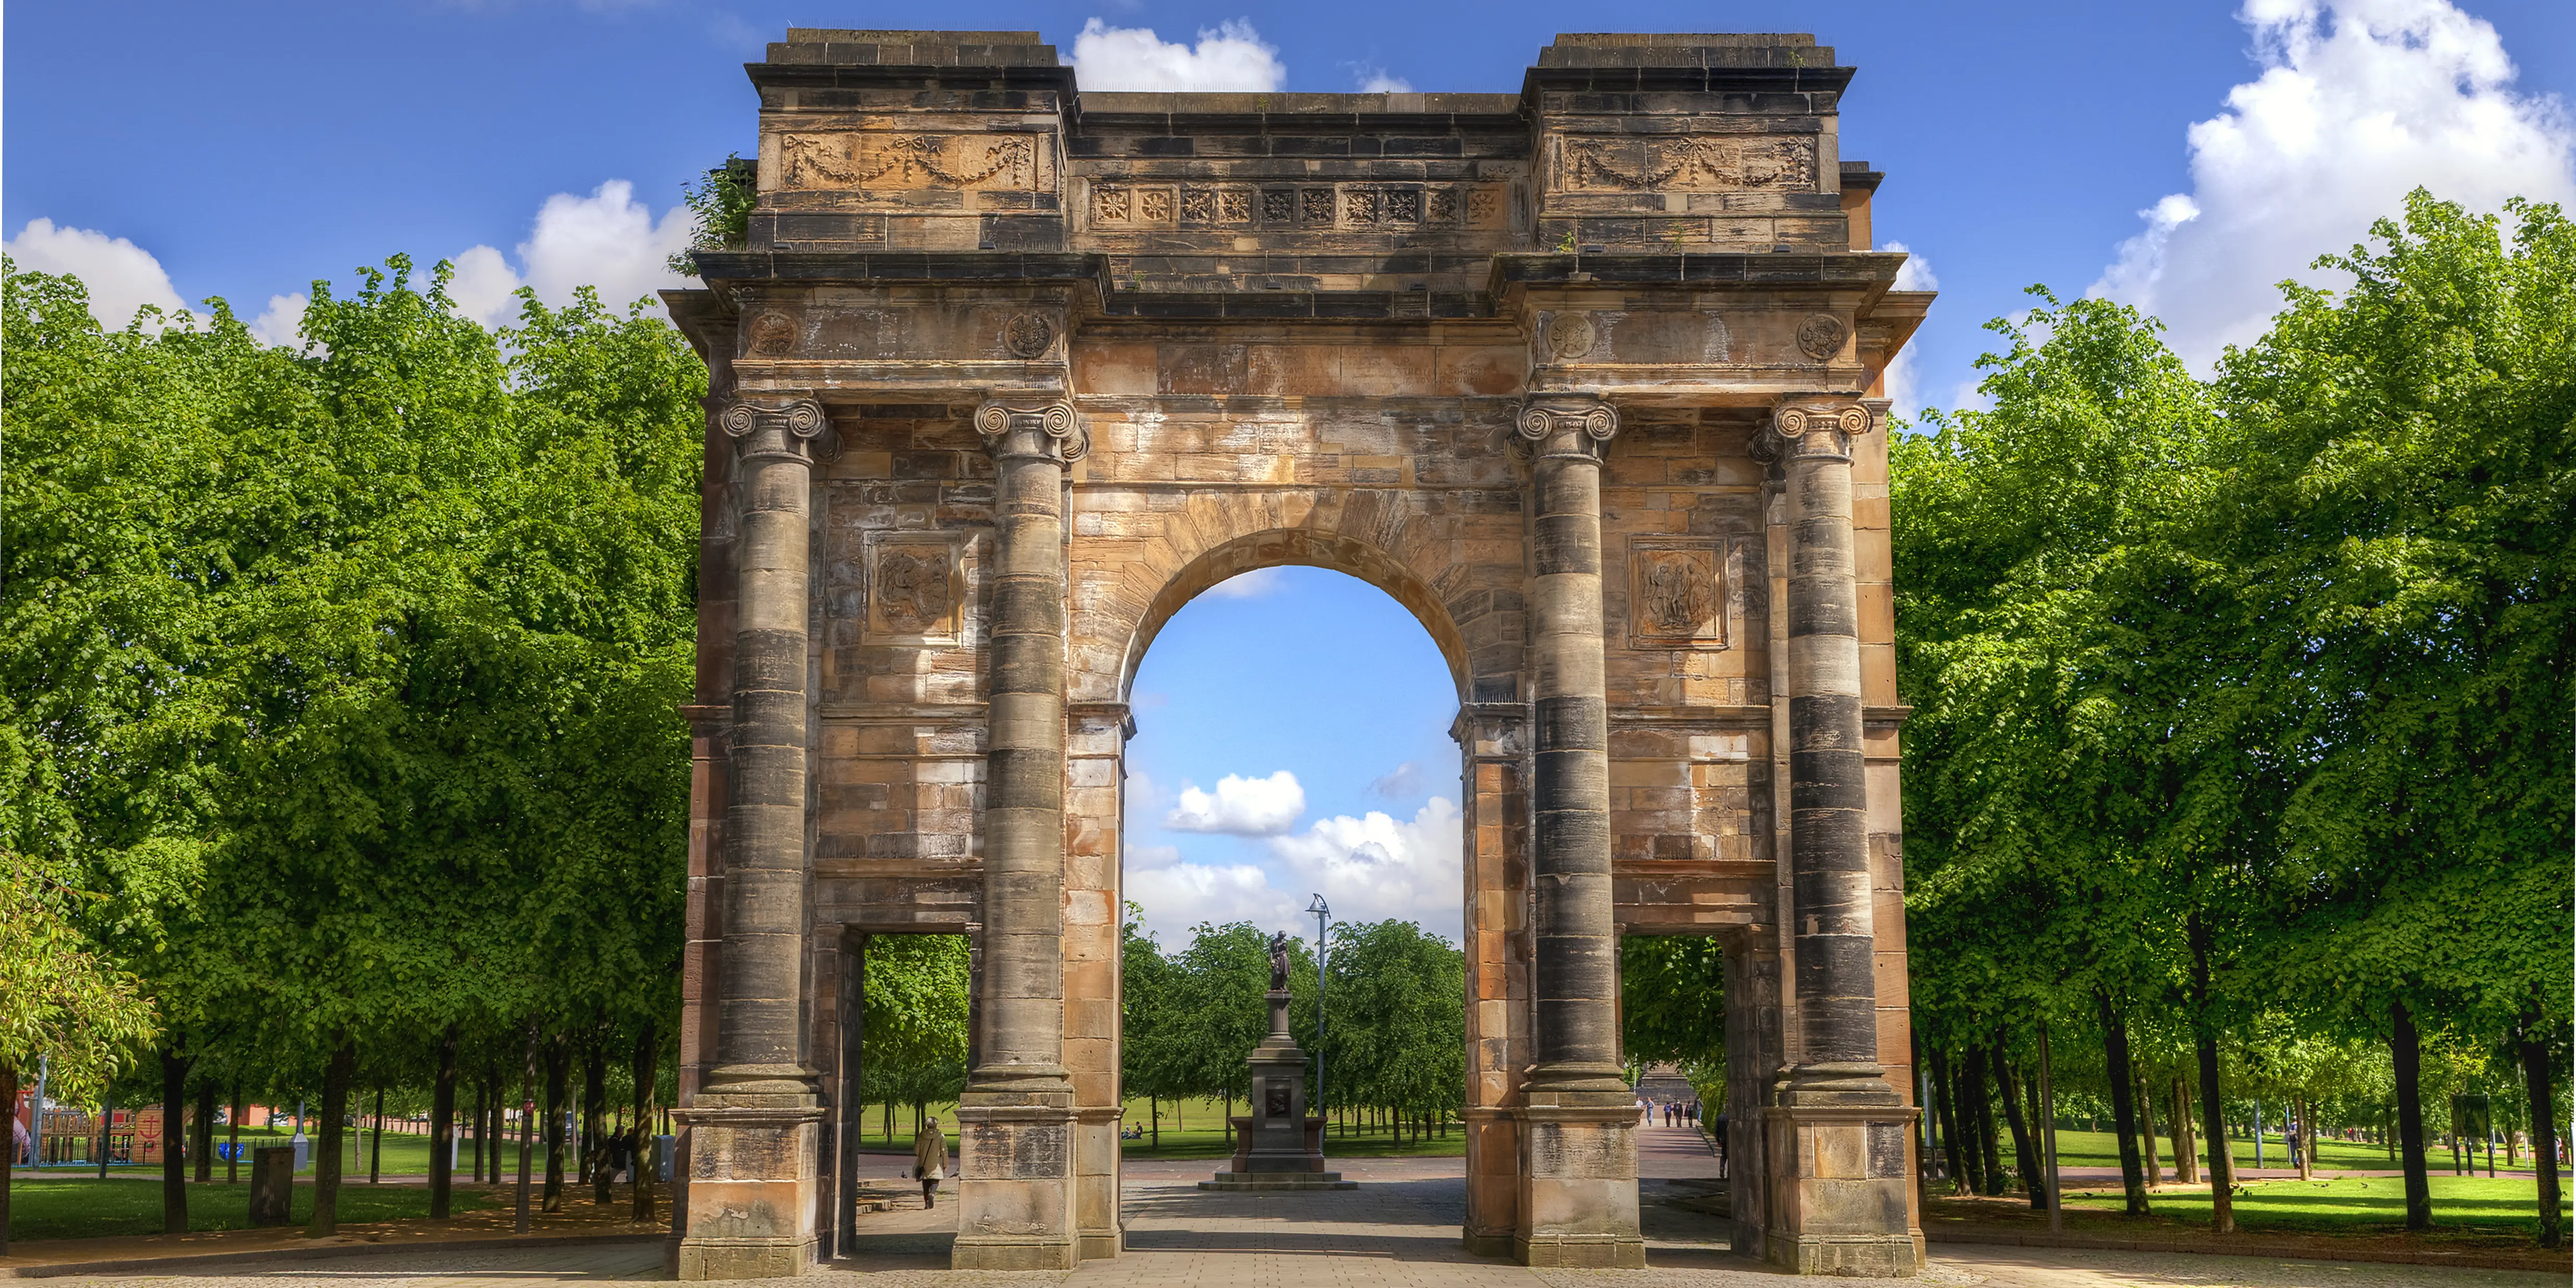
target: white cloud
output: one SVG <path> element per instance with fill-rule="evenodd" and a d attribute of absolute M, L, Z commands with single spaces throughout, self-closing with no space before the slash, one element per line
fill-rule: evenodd
<path fill-rule="evenodd" d="M 247 325 L 251 333 L 266 344 L 301 349 L 304 343 L 299 332 L 302 319 L 310 303 L 309 295 L 302 292 L 270 296 L 266 309 Z"/>
<path fill-rule="evenodd" d="M 530 238 L 516 246 L 521 268 L 515 268 L 497 249 L 479 244 L 451 258 L 456 270 L 448 292 L 458 312 L 492 326 L 516 323 L 518 306 L 512 294 L 523 285 L 533 287 L 541 301 L 557 307 L 569 302 L 578 286 L 594 286 L 605 304 L 618 310 L 660 288 L 687 284 L 665 264 L 671 255 L 685 248 L 692 228 L 687 208 L 674 205 L 657 222 L 648 206 L 634 199 L 631 182 L 620 179 L 605 181 L 586 198 L 563 192 L 549 197 L 538 211 Z"/>
<path fill-rule="evenodd" d="M 1304 910 L 1313 892 L 1326 895 L 1337 919 L 1346 921 L 1411 920 L 1457 943 L 1463 936 L 1462 832 L 1459 808 L 1446 798 L 1433 797 L 1408 821 L 1374 810 L 1361 817 L 1343 815 L 1317 821 L 1305 833 L 1268 839 L 1263 863 L 1183 862 L 1175 846 L 1130 846 L 1126 858 L 1123 896 L 1144 910 L 1144 920 L 1174 947 L 1199 922 L 1249 921 L 1266 929 L 1311 932 L 1312 920 Z"/>
<path fill-rule="evenodd" d="M 1126 91 L 1276 92 L 1284 86 L 1285 72 L 1274 47 L 1264 43 L 1248 20 L 1230 20 L 1213 29 L 1201 29 L 1197 46 L 1160 40 L 1150 28 L 1115 28 L 1096 17 L 1088 20 L 1074 43 L 1072 59 L 1080 86 L 1087 90 Z"/>
<path fill-rule="evenodd" d="M 1362 64 L 1356 71 L 1355 77 L 1359 82 L 1359 93 L 1391 93 L 1398 94 L 1414 92 L 1410 82 L 1371 65 Z"/>
<path fill-rule="evenodd" d="M 1405 761 L 1387 774 L 1372 781 L 1369 791 L 1382 797 L 1394 800 L 1408 800 L 1423 793 L 1429 785 L 1429 776 L 1417 762 Z"/>
<path fill-rule="evenodd" d="M 185 309 L 167 273 L 154 256 L 127 239 L 87 229 L 57 226 L 48 218 L 31 219 L 18 236 L 0 244 L 21 271 L 73 275 L 88 288 L 91 313 L 107 331 L 121 331 L 132 322 L 139 308 L 154 306 L 173 316 Z"/>
<path fill-rule="evenodd" d="M 1892 401 L 1894 415 L 1911 419 L 1922 410 L 1914 347 L 1910 343 L 1892 358 L 1883 372 L 1883 395 Z M 1893 288 L 1902 291 L 1928 291 L 1937 289 L 1938 281 L 1928 261 L 1900 241 L 1888 241 L 1877 248 L 1884 252 L 1906 253 L 1908 257 L 1900 269 Z"/>
<path fill-rule="evenodd" d="M 1462 829 L 1459 808 L 1445 797 L 1432 797 L 1408 822 L 1374 810 L 1360 817 L 1341 815 L 1316 821 L 1305 833 L 1274 838 L 1267 843 L 1291 890 L 1319 890 L 1327 896 L 1339 919 L 1354 921 L 1397 919 L 1417 921 L 1430 931 L 1458 941 L 1463 929 Z"/>
<path fill-rule="evenodd" d="M 2192 190 L 2165 197 L 2140 217 L 2147 222 L 2090 289 L 2162 316 L 2182 357 L 2204 368 L 2225 345 L 2255 339 L 2280 305 L 2275 283 L 2291 277 L 2331 287 L 2342 283 L 2306 267 L 2315 257 L 2360 242 L 2373 219 L 2397 215 L 2405 193 L 2418 185 L 2477 210 L 2494 210 L 2509 196 L 2564 202 L 2576 199 L 2576 137 L 2563 102 L 2513 93 L 2514 68 L 2492 26 L 2442 0 L 2248 0 L 2239 16 L 2251 29 L 2264 67 L 2259 77 L 2231 89 L 2225 111 L 2188 129 Z"/>
<path fill-rule="evenodd" d="M 1270 930 L 1296 927 L 1302 902 L 1273 886 L 1265 869 L 1252 863 L 1212 864 L 1181 862 L 1174 847 L 1134 846 L 1128 849 L 1122 896 L 1142 908 L 1144 922 L 1163 935 L 1166 948 L 1176 948 L 1185 943 L 1190 928 L 1202 922 L 1250 921 Z"/>
<path fill-rule="evenodd" d="M 1173 810 L 1166 817 L 1164 827 L 1175 831 L 1273 837 L 1290 829 L 1305 812 L 1304 792 L 1294 773 L 1283 769 L 1263 779 L 1229 775 L 1220 780 L 1214 793 L 1185 785 Z"/>
<path fill-rule="evenodd" d="M 1279 588 L 1282 570 L 1277 566 L 1258 569 L 1237 575 L 1217 584 L 1204 593 L 1222 597 L 1241 598 L 1252 598 L 1264 596 Z"/>

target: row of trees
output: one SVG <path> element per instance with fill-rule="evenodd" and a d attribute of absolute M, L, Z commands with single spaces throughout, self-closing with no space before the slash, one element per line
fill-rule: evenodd
<path fill-rule="evenodd" d="M 528 1099 L 559 1109 L 579 1076 L 596 1111 L 615 1081 L 635 1090 L 638 1122 L 676 1013 L 689 750 L 678 707 L 691 693 L 703 369 L 673 328 L 638 305 L 619 315 L 588 294 L 556 311 L 525 295 L 519 325 L 490 331 L 451 310 L 444 263 L 421 290 L 399 257 L 345 299 L 316 282 L 299 349 L 264 345 L 218 300 L 209 319 L 143 317 L 121 333 L 100 329 L 76 280 L 7 272 L 0 399 L 7 509 L 0 659 L 0 991 L 0 1094 L 42 1072 L 55 1099 L 158 1098 L 174 1134 L 184 1105 L 312 1096 L 321 1128 L 312 1228 L 330 1231 L 352 1091 L 387 1084 L 432 1087 L 438 1126 Z M 175 1147 L 164 1179 L 167 1227 L 185 1229 L 187 1196 Z M 561 1201 L 562 1127 L 547 1114 L 547 1203 Z M 432 1203 L 447 1206 L 443 1152 Z"/>
<path fill-rule="evenodd" d="M 1900 678 L 1909 701 L 1906 866 L 1916 1019 L 1941 1118 L 1970 1150 L 1998 1099 L 2017 1130 L 2040 1041 L 2087 1048 L 2120 1135 L 2130 1211 L 2148 1209 L 2139 1142 L 2147 1114 L 2214 1144 L 2248 1095 L 2307 1102 L 2309 1122 L 2395 1123 L 2412 1227 L 2430 1223 L 2426 1154 L 2426 1049 L 2521 1072 L 2520 1121 L 2546 1157 L 2557 1132 L 2571 1016 L 2570 719 L 2576 696 L 2576 230 L 2556 207 L 2512 204 L 2511 229 L 2420 193 L 2364 247 L 2319 262 L 2352 278 L 2336 293 L 2291 286 L 2271 331 L 2200 380 L 2165 348 L 2154 321 L 2105 300 L 2056 301 L 1994 326 L 2010 349 L 1985 361 L 1989 410 L 1929 418 L 1931 433 L 1894 443 L 1892 494 Z M 2541 1239 L 2559 1240 L 2557 1175 L 2540 1171 Z M 2212 1146 L 2216 1226 L 2231 1229 L 2226 1151 Z M 1996 1186 L 1984 1168 L 1953 1157 L 1951 1173 Z"/>

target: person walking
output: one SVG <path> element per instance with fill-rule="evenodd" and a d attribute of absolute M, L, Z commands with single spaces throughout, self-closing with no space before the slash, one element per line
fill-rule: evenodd
<path fill-rule="evenodd" d="M 922 1184 L 925 1210 L 934 1208 L 936 1192 L 944 1176 L 947 1151 L 944 1135 L 934 1118 L 926 1122 L 917 1134 L 914 1144 L 916 1166 L 913 1172 Z"/>

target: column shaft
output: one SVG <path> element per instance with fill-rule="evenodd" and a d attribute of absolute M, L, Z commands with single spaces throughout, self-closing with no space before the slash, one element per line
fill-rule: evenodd
<path fill-rule="evenodd" d="M 958 1269 L 1071 1269 L 1079 1253 L 1073 1218 L 1073 1087 L 1062 1061 L 1064 1012 L 1063 959 L 1066 566 L 1063 491 L 1065 465 L 1086 447 L 1071 408 L 1050 394 L 1000 399 L 978 408 L 976 424 L 997 464 L 987 640 L 989 724 L 983 827 L 983 901 L 972 1070 L 961 1103 L 961 1212 L 951 1263 Z"/>
<path fill-rule="evenodd" d="M 1837 415 L 1788 409 L 1781 422 L 1788 528 L 1788 644 L 1794 976 L 1805 1069 L 1881 1077 L 1875 1032 L 1874 929 L 1866 835 L 1866 798 L 1849 437 L 1868 428 L 1867 412 L 1854 406 L 1848 427 Z"/>
<path fill-rule="evenodd" d="M 1618 1063 L 1618 974 L 1609 824 L 1607 701 L 1602 596 L 1601 453 L 1619 425 L 1614 411 L 1596 396 L 1559 395 L 1534 398 L 1522 409 L 1517 432 L 1531 448 L 1531 630 L 1533 1047 L 1536 1059 L 1522 1088 L 1521 1190 L 1515 1216 L 1514 1251 L 1530 1265 L 1642 1267 L 1631 1096 Z"/>
<path fill-rule="evenodd" d="M 728 785 L 724 832 L 723 938 L 717 962 L 715 1066 L 675 1116 L 687 1131 L 690 1166 L 675 1274 L 682 1280 L 760 1278 L 800 1275 L 814 1258 L 817 1242 L 818 1075 L 806 1066 L 801 1008 L 805 948 L 808 526 L 812 463 L 828 445 L 829 422 L 819 404 L 803 399 L 777 407 L 735 402 L 718 423 L 739 448 L 736 479 L 740 506 Z"/>

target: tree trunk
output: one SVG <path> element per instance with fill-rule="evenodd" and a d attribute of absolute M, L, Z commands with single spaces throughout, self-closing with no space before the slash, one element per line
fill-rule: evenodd
<path fill-rule="evenodd" d="M 1993 1107 L 1993 1091 L 1989 1088 L 1990 1068 L 1986 1050 L 1982 1047 L 1970 1049 L 1967 1059 L 1968 1097 L 1975 1111 L 1977 1140 L 1981 1155 L 1980 1194 L 1995 1196 L 2005 1193 L 2008 1181 L 2001 1163 L 1999 1134 L 1996 1129 Z"/>
<path fill-rule="evenodd" d="M 237 1183 L 240 1158 L 239 1134 L 247 1109 L 244 1091 L 237 1078 L 232 1087 L 228 1112 L 227 1184 Z"/>
<path fill-rule="evenodd" d="M 2115 1009 L 2106 991 L 2096 990 L 2097 1004 L 2105 1034 L 2106 1075 L 2111 1095 L 2126 1201 L 2126 1215 L 2146 1215 L 2149 1211 L 2146 1174 L 2138 1148 L 2137 1107 L 2132 1095 L 2134 1079 L 2125 1020 Z"/>
<path fill-rule="evenodd" d="M 2148 1094 L 2146 1080 L 2142 1077 L 2137 1079 L 2133 1091 L 2141 1120 L 2139 1140 L 2142 1150 L 2146 1183 L 2150 1190 L 2161 1184 L 2161 1168 L 2156 1143 L 2158 1129 L 2152 1095 Z"/>
<path fill-rule="evenodd" d="M 192 1134 L 189 1147 L 193 1155 L 193 1182 L 199 1184 L 211 1183 L 213 1154 L 213 1129 L 217 1103 L 217 1089 L 210 1077 L 200 1080 L 197 1090 Z"/>
<path fill-rule="evenodd" d="M 188 1228 L 187 1176 L 184 1155 L 184 1115 L 186 1104 L 186 1077 L 188 1062 L 180 1052 L 181 1033 L 173 1029 L 160 1053 L 162 1080 L 162 1200 L 164 1233 L 183 1234 Z M 14 1116 L 14 1100 L 7 1107 Z"/>
<path fill-rule="evenodd" d="M 2391 1046 L 2398 1105 L 2398 1131 L 2401 1147 L 2408 1229 L 2421 1230 L 2431 1227 L 2429 1185 L 2420 1097 L 2420 1044 L 2417 1029 L 2403 1001 L 2391 1004 L 2392 1033 Z"/>
<path fill-rule="evenodd" d="M 658 1178 L 653 1159 L 646 1149 L 650 1136 L 651 1108 L 656 1090 L 658 1049 L 656 1027 L 649 1021 L 641 1026 L 630 1061 L 630 1070 L 634 1087 L 633 1170 L 631 1221 L 647 1224 L 655 1219 L 654 1185 Z"/>
<path fill-rule="evenodd" d="M 313 1210 L 307 1228 L 307 1238 L 325 1238 L 336 1233 L 336 1204 L 346 1156 L 341 1144 L 348 1110 L 356 1054 L 354 1043 L 344 1034 L 337 1038 L 325 1070 L 322 1103 L 321 1135 L 314 1152 Z"/>
<path fill-rule="evenodd" d="M 2537 1183 L 2537 1206 L 2540 1246 L 2554 1250 L 2562 1245 L 2561 1194 L 2553 1075 L 2548 1044 L 2549 1032 L 2545 1028 L 2538 1008 L 2527 1009 L 2516 1042 L 2523 1071 L 2530 1116 L 2531 1156 Z"/>
<path fill-rule="evenodd" d="M 2024 1115 L 2022 1088 L 2015 1078 L 1999 1039 L 1989 1050 L 1996 1082 L 2006 1108 L 2009 1128 L 2013 1137 L 2016 1165 L 2033 1209 L 2045 1209 L 2047 1205 L 2047 1187 L 2041 1174 L 2039 1155 Z"/>
<path fill-rule="evenodd" d="M 2219 1074 L 2216 1031 L 2209 1018 L 2210 993 L 2209 934 L 2201 914 L 2196 910 L 2187 917 L 2187 937 L 2191 951 L 2191 986 L 2192 1024 L 2200 1073 L 2203 1129 L 2208 1139 L 2208 1160 L 2214 1232 L 2231 1234 L 2235 1228 L 2232 1207 L 2233 1167 L 2223 1119 L 2224 1105 Z"/>
<path fill-rule="evenodd" d="M 1949 1062 L 1946 1053 L 1936 1047 L 1929 1054 L 1934 1077 L 1934 1110 L 1942 1138 L 1943 1153 L 1948 1169 L 1953 1194 L 1969 1193 L 1968 1176 L 1962 1154 L 1960 1136 L 1950 1088 Z"/>
<path fill-rule="evenodd" d="M 606 1165 L 607 1152 L 603 1147 L 605 1140 L 605 1035 L 594 1035 L 584 1048 L 584 1071 L 583 1116 L 585 1127 L 581 1150 L 582 1166 L 592 1183 L 595 1202 L 605 1206 L 613 1200 L 611 1172 Z"/>
<path fill-rule="evenodd" d="M 380 1184 L 380 1173 L 382 1138 L 384 1126 L 384 1111 L 385 1089 L 380 1081 L 375 1090 L 373 1125 L 370 1135 L 369 1169 L 369 1185 Z"/>
<path fill-rule="evenodd" d="M 568 1097 L 571 1054 L 566 1038 L 558 1033 L 543 1044 L 545 1102 L 543 1132 L 545 1158 L 542 1209 L 548 1213 L 561 1211 L 563 1202 L 565 1152 L 565 1110 Z"/>
<path fill-rule="evenodd" d="M 514 1216 L 514 1233 L 526 1233 L 530 1228 L 530 1207 L 535 1121 L 535 1098 L 539 1075 L 539 1026 L 531 1020 L 527 1027 L 522 1080 L 517 1159 L 518 1170 Z"/>
<path fill-rule="evenodd" d="M 442 1034 L 437 1048 L 431 1113 L 428 1185 L 430 1200 L 430 1215 L 434 1220 L 447 1218 L 451 1211 L 457 1078 L 458 1029 L 452 1023 Z"/>
<path fill-rule="evenodd" d="M 2198 1154 L 2192 1125 L 2191 1102 L 2187 1080 L 2178 1074 L 2172 1081 L 2171 1090 L 2172 1127 L 2170 1136 L 2175 1162 L 2177 1184 L 2199 1184 Z"/>
<path fill-rule="evenodd" d="M 2312 1125 L 2313 1107 L 2304 1095 L 2292 1098 L 2298 1154 L 2298 1176 L 2301 1181 L 2311 1180 L 2314 1168 L 2314 1138 Z"/>
<path fill-rule="evenodd" d="M 1987 1163 L 1986 1136 L 1981 1130 L 1981 1106 L 1977 1094 L 1982 1085 L 1982 1054 L 1973 1045 L 1963 1052 L 1954 1071 L 1951 1091 L 1965 1165 L 1962 1175 L 1970 1193 L 1986 1194 Z"/>
<path fill-rule="evenodd" d="M 9 1255 L 11 1180 L 20 1160 L 15 1145 L 15 1129 L 13 1125 L 10 1130 L 9 1157 L 5 1166 L 0 1166 L 0 1257 Z M 0 1106 L 4 1106 L 14 1125 L 18 1095 L 18 1075 L 14 1065 L 0 1059 Z M 35 1161 L 42 1162 L 41 1120 L 42 1106 L 40 1102 L 36 1107 L 38 1137 L 32 1142 L 37 1152 Z"/>

